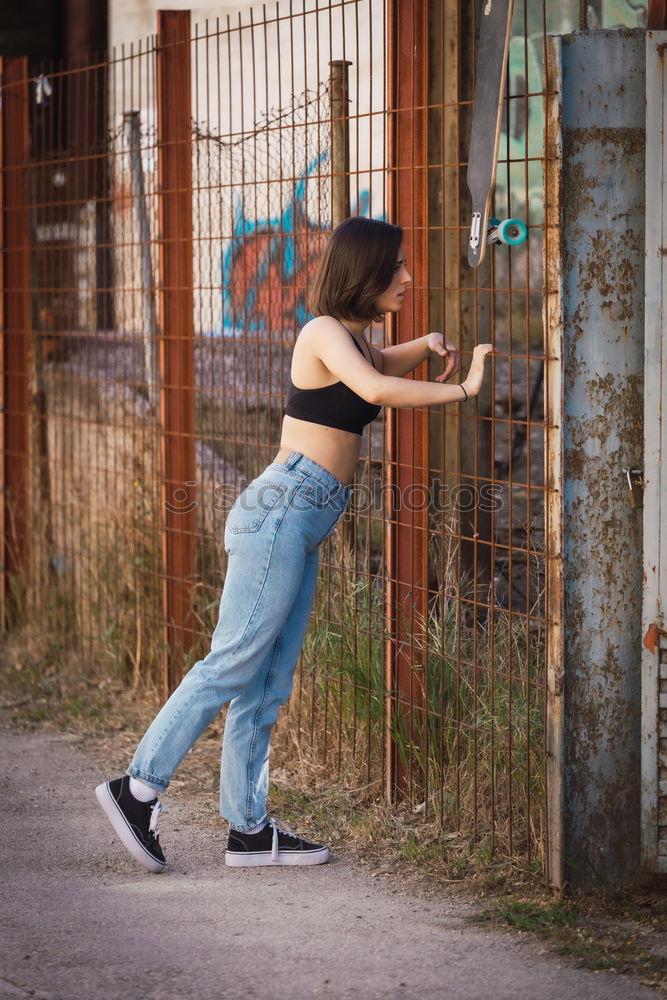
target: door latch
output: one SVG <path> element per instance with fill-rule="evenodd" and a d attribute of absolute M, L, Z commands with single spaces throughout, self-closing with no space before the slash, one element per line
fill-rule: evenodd
<path fill-rule="evenodd" d="M 643 492 L 645 483 L 642 470 L 625 466 L 622 470 L 626 478 L 628 487 L 630 494 L 630 503 L 633 508 L 643 508 Z"/>

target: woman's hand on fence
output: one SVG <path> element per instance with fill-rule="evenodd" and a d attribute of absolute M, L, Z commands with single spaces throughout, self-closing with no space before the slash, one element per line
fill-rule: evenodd
<path fill-rule="evenodd" d="M 446 366 L 444 372 L 435 378 L 435 382 L 444 382 L 457 370 L 459 361 L 458 354 L 458 350 L 454 344 L 443 337 L 441 333 L 433 332 L 428 335 L 427 340 L 430 353 L 435 353 L 446 359 Z"/>
<path fill-rule="evenodd" d="M 462 384 L 469 397 L 476 395 L 480 392 L 485 370 L 485 362 L 486 356 L 492 353 L 494 349 L 492 344 L 481 344 L 474 347 L 472 360 L 468 374 Z"/>

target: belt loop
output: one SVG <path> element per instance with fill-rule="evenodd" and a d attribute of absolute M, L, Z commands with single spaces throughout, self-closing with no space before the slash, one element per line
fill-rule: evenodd
<path fill-rule="evenodd" d="M 301 457 L 301 453 L 294 451 L 296 452 L 291 452 L 289 456 L 284 464 L 287 469 L 291 469 L 297 462 Z"/>

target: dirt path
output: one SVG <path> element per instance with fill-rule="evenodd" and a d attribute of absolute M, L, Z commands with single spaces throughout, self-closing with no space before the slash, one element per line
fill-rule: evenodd
<path fill-rule="evenodd" d="M 137 868 L 121 847 L 94 799 L 93 788 L 102 776 L 72 737 L 48 732 L 18 732 L 1 727 L 2 791 L 2 912 L 0 997 L 51 1000 L 173 1000 L 237 1000 L 286 997 L 296 1000 L 319 997 L 361 1000 L 456 998 L 606 1000 L 656 997 L 653 991 L 626 978 L 568 968 L 531 940 L 470 927 L 466 919 L 474 905 L 458 899 L 427 900 L 397 891 L 388 880 L 372 879 L 344 860 L 312 869 L 227 870 L 222 863 L 223 829 L 215 841 L 188 819 L 188 794 L 171 797 L 160 824 L 170 866 L 160 877 Z"/>

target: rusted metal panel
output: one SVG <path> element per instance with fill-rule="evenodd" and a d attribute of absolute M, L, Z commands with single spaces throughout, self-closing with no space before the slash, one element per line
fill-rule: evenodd
<path fill-rule="evenodd" d="M 646 33 L 646 202 L 645 235 L 646 244 L 644 382 L 644 459 L 643 538 L 644 558 L 642 672 L 641 824 L 642 864 L 649 871 L 667 871 L 667 797 L 660 785 L 667 780 L 667 709 L 661 701 L 667 691 L 667 672 L 664 628 L 666 627 L 664 601 L 667 590 L 667 553 L 665 546 L 667 507 L 663 499 L 665 483 L 662 474 L 662 457 L 667 454 L 667 421 L 663 418 L 667 400 L 667 360 L 664 349 L 665 335 L 664 298 L 667 287 L 667 259 L 664 249 L 667 243 L 667 70 L 665 63 L 667 31 Z"/>
<path fill-rule="evenodd" d="M 661 30 L 667 28 L 667 0 L 648 0 L 647 19 L 647 28 L 651 30 Z"/>
<path fill-rule="evenodd" d="M 388 518 L 387 660 L 386 667 L 390 719 L 387 758 L 387 789 L 390 799 L 397 791 L 411 794 L 414 786 L 420 787 L 423 779 L 416 762 L 409 770 L 400 759 L 391 734 L 400 725 L 409 743 L 420 746 L 425 738 L 424 713 L 424 672 L 426 668 L 423 635 L 427 620 L 428 550 L 428 503 L 407 507 L 401 500 L 408 496 L 428 496 L 428 409 L 390 410 L 389 427 L 389 495 L 399 498 Z M 412 290 L 391 332 L 394 343 L 408 342 L 428 331 L 428 200 L 427 163 L 428 51 L 428 0 L 390 0 L 388 17 L 390 29 L 389 48 L 390 154 L 391 220 L 403 225 L 405 250 L 413 280 Z M 417 378 L 428 377 L 425 363 L 413 375 Z"/>
<path fill-rule="evenodd" d="M 545 72 L 545 151 L 544 196 L 545 212 L 544 260 L 545 289 L 544 304 L 545 354 L 545 481 L 546 491 L 545 514 L 546 546 L 545 574 L 546 656 L 547 675 L 546 680 L 546 875 L 550 885 L 560 888 L 564 880 L 563 857 L 563 732 L 564 710 L 563 671 L 563 642 L 562 477 L 562 388 L 563 315 L 562 258 L 562 82 L 560 37 L 549 37 L 547 46 Z"/>
<path fill-rule="evenodd" d="M 564 470 L 563 529 L 565 625 L 565 850 L 569 880 L 615 883 L 631 880 L 639 868 L 640 687 L 642 558 L 641 515 L 631 506 L 624 468 L 642 468 L 643 385 L 644 177 L 645 108 L 644 31 L 586 31 L 563 37 L 563 228 L 562 251 L 564 328 L 563 466 Z"/>
<path fill-rule="evenodd" d="M 2 127 L 3 303 L 3 337 L 4 469 L 4 550 L 5 580 L 25 573 L 28 564 L 29 484 L 29 367 L 31 322 L 30 305 L 28 165 L 29 159 L 29 83 L 27 58 L 19 57 L 2 59 Z"/>
<path fill-rule="evenodd" d="M 189 650 L 194 642 L 191 597 L 195 567 L 196 515 L 193 491 L 196 482 L 195 437 L 193 247 L 192 242 L 192 157 L 190 23 L 190 11 L 159 11 L 157 45 L 158 143 L 158 170 L 160 198 L 160 277 L 161 281 L 160 402 L 163 472 L 162 494 L 164 582 L 164 619 L 166 623 L 165 686 L 170 687 L 179 679 L 180 668 L 173 654 Z"/>

